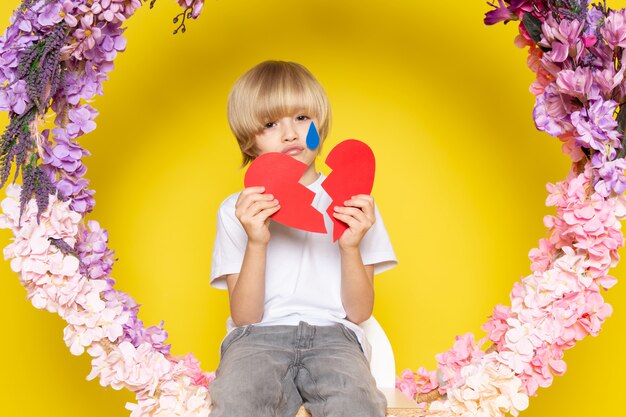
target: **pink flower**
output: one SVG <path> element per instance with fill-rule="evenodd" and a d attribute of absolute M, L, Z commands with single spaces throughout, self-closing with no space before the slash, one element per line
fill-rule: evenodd
<path fill-rule="evenodd" d="M 534 357 L 527 365 L 519 376 L 523 380 L 526 391 L 529 396 L 536 395 L 536 392 L 539 387 L 548 388 L 552 383 L 553 379 L 553 375 L 563 375 L 566 370 L 566 363 L 562 360 L 563 356 L 563 349 L 545 344 L 536 350 Z"/>
<path fill-rule="evenodd" d="M 543 56 L 556 63 L 562 63 L 569 57 L 573 57 L 577 63 L 584 49 L 581 37 L 583 26 L 578 20 L 571 20 L 563 19 L 558 23 L 550 16 L 542 23 L 542 28 L 543 36 L 538 45 L 552 49 Z"/>
<path fill-rule="evenodd" d="M 530 86 L 530 90 L 533 95 L 538 96 L 544 92 L 545 88 L 551 84 L 554 80 L 554 76 L 549 69 L 549 66 L 544 63 L 542 59 L 544 54 L 542 50 L 533 43 L 528 49 L 527 65 L 536 74 L 537 78 Z"/>
<path fill-rule="evenodd" d="M 395 387 L 403 393 L 407 398 L 411 399 L 415 399 L 417 391 L 416 381 L 411 370 L 407 369 L 403 371 L 401 377 L 396 376 L 396 382 Z"/>
<path fill-rule="evenodd" d="M 78 326 L 67 325 L 64 329 L 64 340 L 66 344 L 70 349 L 70 353 L 77 356 L 81 355 L 85 350 L 85 348 L 91 346 L 94 341 L 102 340 L 101 330 L 97 328 L 88 328 L 85 326 L 76 325 Z"/>
<path fill-rule="evenodd" d="M 480 348 L 486 339 L 482 339 L 475 343 L 474 335 L 470 332 L 462 336 L 457 336 L 453 348 L 448 351 L 436 355 L 436 359 L 439 367 L 443 374 L 443 379 L 447 385 L 441 387 L 441 391 L 444 391 L 451 387 L 458 385 L 462 380 L 461 369 L 466 365 L 474 363 L 479 360 L 484 356 L 484 352 Z"/>
<path fill-rule="evenodd" d="M 530 268 L 534 272 L 543 272 L 550 267 L 554 259 L 556 250 L 553 244 L 546 238 L 539 239 L 539 248 L 535 248 L 531 249 L 528 255 L 532 263 Z"/>
<path fill-rule="evenodd" d="M 179 374 L 178 370 L 174 370 L 160 378 L 159 388 L 160 394 L 157 401 L 153 398 L 141 393 L 137 394 L 138 404 L 127 403 L 126 408 L 132 411 L 131 417 L 154 416 L 172 416 L 207 417 L 210 412 L 211 400 L 207 388 L 203 386 L 196 386 L 191 383 L 189 377 Z"/>
<path fill-rule="evenodd" d="M 584 102 L 586 102 L 591 90 L 593 79 L 591 71 L 589 67 L 578 67 L 574 70 L 565 69 L 559 72 L 557 76 L 556 83 L 559 92 L 575 97 Z M 567 113 L 570 113 L 576 109 L 571 107 Z"/>
<path fill-rule="evenodd" d="M 195 357 L 192 353 L 189 353 L 183 357 L 182 360 L 185 367 L 185 373 L 190 377 L 192 382 L 194 385 L 208 387 L 209 382 L 216 377 L 212 375 L 207 372 L 202 371 L 200 367 L 200 363 Z"/>
<path fill-rule="evenodd" d="M 585 292 L 585 313 L 579 318 L 578 323 L 587 333 L 593 336 L 597 336 L 601 328 L 602 323 L 609 317 L 611 316 L 613 309 L 609 304 L 605 303 L 601 295 L 597 292 Z"/>
<path fill-rule="evenodd" d="M 507 413 L 515 416 L 528 407 L 528 397 L 525 391 L 522 380 L 503 364 L 498 362 L 495 354 L 489 354 L 478 364 L 465 366 L 461 372 L 464 383 L 457 387 L 450 388 L 447 393 L 448 402 L 433 402 L 428 411 L 428 416 L 501 416 Z"/>
<path fill-rule="evenodd" d="M 618 47 L 626 48 L 626 10 L 615 11 L 617 10 L 611 10 L 608 15 L 608 17 L 604 20 L 604 24 L 600 30 L 602 35 L 612 49 L 616 49 Z"/>
<path fill-rule="evenodd" d="M 98 343 L 89 349 L 89 354 L 94 357 L 92 361 L 92 370 L 86 379 L 91 380 L 98 376 L 100 377 L 100 385 L 105 386 L 109 385 L 114 389 L 118 390 L 124 388 L 137 392 L 143 392 L 152 396 L 162 378 L 171 371 L 172 365 L 160 352 L 154 352 L 150 344 L 145 343 L 136 348 L 129 342 L 124 341 L 107 354 Z"/>
<path fill-rule="evenodd" d="M 504 343 L 504 336 L 509 328 L 507 321 L 511 314 L 511 308 L 507 306 L 497 305 L 494 309 L 489 321 L 480 328 L 488 333 L 487 337 L 496 344 L 497 350 L 501 350 Z"/>
<path fill-rule="evenodd" d="M 396 377 L 396 388 L 400 390 L 404 395 L 411 399 L 415 399 L 417 393 L 424 394 L 433 391 L 439 386 L 437 374 L 437 371 L 429 371 L 422 367 L 420 367 L 417 372 L 413 372 L 409 369 L 407 369 L 402 372 L 400 377 Z"/>
<path fill-rule="evenodd" d="M 20 274 L 21 281 L 27 291 L 27 296 L 36 308 L 43 308 L 55 313 L 74 301 L 74 297 L 67 294 L 68 289 L 76 288 L 79 278 L 78 272 L 79 262 L 77 258 L 69 254 L 64 254 L 55 246 L 51 244 L 49 238 L 62 239 L 69 245 L 74 245 L 79 223 L 82 217 L 68 208 L 69 202 L 61 202 L 54 196 L 50 197 L 48 209 L 42 213 L 39 225 L 36 218 L 37 208 L 34 200 L 30 200 L 23 212 L 21 225 L 19 222 L 19 196 L 21 189 L 20 185 L 12 184 L 7 187 L 7 197 L 1 203 L 4 214 L 0 215 L 0 227 L 13 229 L 14 241 L 4 249 L 4 254 L 7 259 L 11 259 L 11 268 Z"/>
<path fill-rule="evenodd" d="M 621 84 L 624 79 L 624 71 L 626 70 L 626 66 L 622 66 L 622 67 L 619 71 L 615 71 L 614 67 L 612 65 L 607 68 L 603 68 L 600 72 L 600 70 L 593 71 L 593 79 L 596 84 L 600 88 L 600 92 L 606 100 L 613 99 L 613 91 L 617 86 Z"/>
<path fill-rule="evenodd" d="M 586 156 L 578 144 L 577 139 L 572 133 L 569 132 L 565 134 L 558 137 L 563 142 L 562 147 L 563 153 L 570 156 L 572 162 L 577 162 L 583 160 Z"/>
<path fill-rule="evenodd" d="M 438 371 L 429 371 L 421 366 L 415 374 L 417 377 L 416 381 L 417 387 L 417 391 L 422 394 L 430 392 L 434 390 L 439 387 L 438 376 Z"/>

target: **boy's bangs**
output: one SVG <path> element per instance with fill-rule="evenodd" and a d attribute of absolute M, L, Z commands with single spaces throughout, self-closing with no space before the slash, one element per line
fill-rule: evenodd
<path fill-rule="evenodd" d="M 261 128 L 268 122 L 274 121 L 284 116 L 302 112 L 307 116 L 317 118 L 319 121 L 323 115 L 323 107 L 320 102 L 320 98 L 315 93 L 317 89 L 296 82 L 293 80 L 276 80 L 280 82 L 266 84 L 259 92 L 259 94 L 254 118 Z"/>

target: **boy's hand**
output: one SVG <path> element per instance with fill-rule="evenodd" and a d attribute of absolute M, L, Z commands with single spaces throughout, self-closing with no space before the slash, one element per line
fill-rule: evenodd
<path fill-rule="evenodd" d="M 244 188 L 237 200 L 235 207 L 235 213 L 247 234 L 250 243 L 256 243 L 267 244 L 270 239 L 269 225 L 270 219 L 269 217 L 280 209 L 279 202 L 270 194 L 263 194 L 265 187 L 259 186 Z"/>
<path fill-rule="evenodd" d="M 375 222 L 374 201 L 372 195 L 359 194 L 344 202 L 344 207 L 339 206 L 335 206 L 333 216 L 339 220 L 347 224 L 349 228 L 341 236 L 338 241 L 340 248 L 358 247 L 362 238 Z"/>

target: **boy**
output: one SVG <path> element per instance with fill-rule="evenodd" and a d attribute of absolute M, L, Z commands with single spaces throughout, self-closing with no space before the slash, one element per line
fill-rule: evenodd
<path fill-rule="evenodd" d="M 236 82 L 229 97 L 228 110 L 229 123 L 242 151 L 244 165 L 260 155 L 269 152 L 282 152 L 308 165 L 299 182 L 316 193 L 312 205 L 323 214 L 328 234 L 322 234 L 296 230 L 271 221 L 270 216 L 280 209 L 280 202 L 259 187 L 250 187 L 227 198 L 220 206 L 212 261 L 211 284 L 218 288 L 228 288 L 231 316 L 228 321 L 229 333 L 222 343 L 217 377 L 210 387 L 213 406 L 212 417 L 293 417 L 302 402 L 313 416 L 385 416 L 386 403 L 369 370 L 369 346 L 358 324 L 371 317 L 374 298 L 373 275 L 395 266 L 397 261 L 378 211 L 370 195 L 356 195 L 335 210 L 334 216 L 350 226 L 336 243 L 332 242 L 332 222 L 325 211 L 332 200 L 320 185 L 325 177 L 315 170 L 315 159 L 329 129 L 331 115 L 328 100 L 322 87 L 307 69 L 295 62 L 266 61 L 251 69 Z M 313 150 L 306 147 L 306 135 L 312 122 L 319 130 L 320 146 Z"/>

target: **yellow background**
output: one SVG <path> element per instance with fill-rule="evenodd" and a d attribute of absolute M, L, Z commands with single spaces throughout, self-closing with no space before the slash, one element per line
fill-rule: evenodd
<path fill-rule="evenodd" d="M 118 288 L 133 295 L 141 306 L 140 317 L 149 326 L 164 319 L 174 354 L 195 353 L 207 371 L 215 369 L 228 311 L 226 293 L 208 286 L 217 205 L 228 195 L 242 188 L 239 151 L 226 123 L 225 107 L 228 91 L 237 77 L 263 59 L 295 60 L 307 66 L 325 86 L 334 109 L 334 124 L 324 151 L 347 137 L 368 141 L 377 156 L 377 179 L 373 190 L 401 264 L 376 278 L 376 314 L 394 346 L 398 374 L 405 368 L 435 367 L 434 355 L 452 347 L 455 335 L 471 332 L 482 338 L 480 327 L 497 303 L 507 304 L 513 282 L 530 272 L 527 253 L 545 233 L 541 218 L 552 211 L 544 206 L 546 182 L 563 180 L 569 168 L 568 158 L 561 154 L 559 141 L 535 130 L 531 115 L 534 98 L 527 90 L 533 76 L 526 66 L 526 52 L 514 47 L 515 24 L 484 27 L 485 2 L 341 1 L 208 0 L 200 20 L 189 22 L 186 34 L 173 36 L 171 18 L 180 10 L 173 0 L 159 0 L 153 10 L 144 5 L 128 23 L 128 46 L 94 104 L 100 113 L 97 130 L 83 138 L 81 144 L 94 154 L 85 160 L 98 205 L 90 216 L 110 232 L 110 246 L 119 258 L 113 270 Z M 128 416 L 123 404 L 134 399 L 132 393 L 101 388 L 97 381 L 84 381 L 90 370 L 89 356 L 73 357 L 62 340 L 63 323 L 58 316 L 34 309 L 7 262 L 0 262 L 0 314 L 3 324 L 0 416 Z M 524 416 L 620 416 L 626 366 L 623 350 L 626 315 L 626 293 L 623 282 L 606 295 L 615 310 L 598 338 L 587 338 L 565 356 L 569 371 L 548 390 L 542 389 Z M 4 28 L 19 0 L 3 0 L 0 19 Z M 1 230 L 1 247 L 8 245 L 10 232 Z M 625 268 L 620 266 L 612 272 L 623 280 Z M 626 1 L 612 1 L 613 8 L 626 7 Z M 0 125 L 6 126 L 6 114 L 1 114 Z"/>

